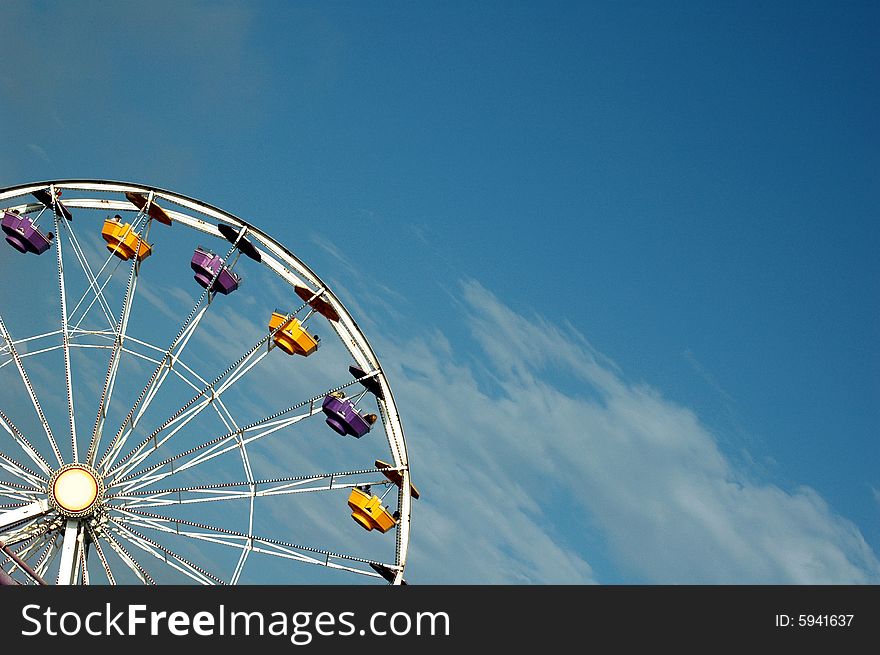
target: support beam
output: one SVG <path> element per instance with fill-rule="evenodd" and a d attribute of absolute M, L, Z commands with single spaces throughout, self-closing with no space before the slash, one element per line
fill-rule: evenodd
<path fill-rule="evenodd" d="M 69 519 L 66 523 L 63 536 L 63 543 L 61 553 L 61 557 L 57 582 L 58 585 L 75 585 L 78 572 L 78 565 L 82 541 L 79 537 L 81 529 L 81 521 L 74 519 Z"/>
<path fill-rule="evenodd" d="M 25 506 L 4 512 L 0 516 L 0 531 L 28 520 L 47 514 L 49 511 L 49 505 L 48 500 L 42 499 L 29 504 Z"/>

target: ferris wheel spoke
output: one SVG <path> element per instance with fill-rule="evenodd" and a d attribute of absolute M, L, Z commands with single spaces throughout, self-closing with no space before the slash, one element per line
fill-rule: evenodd
<path fill-rule="evenodd" d="M 20 501 L 14 502 L 4 503 L 0 504 L 0 510 L 7 510 L 16 509 L 24 506 L 29 504 L 33 501 Z"/>
<path fill-rule="evenodd" d="M 10 481 L 0 481 L 0 485 L 4 486 L 10 491 L 17 490 L 18 492 L 37 493 L 42 493 L 46 491 L 45 486 L 39 486 L 31 484 L 23 484 Z"/>
<path fill-rule="evenodd" d="M 113 440 L 106 449 L 100 461 L 99 466 L 105 468 L 111 465 L 124 447 L 128 439 L 146 412 L 185 349 L 211 304 L 209 304 L 201 308 L 176 339 L 169 350 L 164 352 L 162 359 L 157 361 L 156 369 L 136 401 Z"/>
<path fill-rule="evenodd" d="M 84 585 L 91 585 L 90 572 L 88 566 L 88 554 L 90 545 L 86 540 L 86 532 L 83 526 L 82 535 L 82 544 L 79 553 L 78 564 L 79 584 Z"/>
<path fill-rule="evenodd" d="M 153 490 L 134 491 L 129 493 L 122 492 L 106 496 L 108 501 L 114 500 L 123 502 L 122 507 L 130 507 L 143 508 L 153 506 L 167 506 L 244 499 L 348 489 L 360 486 L 385 486 L 393 484 L 386 478 L 374 475 L 398 469 L 374 468 L 352 471 L 294 476 L 269 479 L 252 479 L 244 481 L 218 483 Z M 372 479 L 363 479 L 367 476 L 376 476 Z M 359 478 L 348 482 L 346 478 Z M 237 490 L 247 486 L 249 490 Z"/>
<path fill-rule="evenodd" d="M 73 462 L 79 462 L 73 392 L 73 385 L 70 355 L 70 342 L 63 257 L 62 239 L 60 235 L 60 223 L 63 219 L 56 210 L 55 215 L 55 231 L 59 236 L 56 242 L 56 251 L 59 293 L 60 319 L 61 333 L 64 361 L 70 435 L 72 459 Z M 54 198 L 54 186 L 52 192 Z"/>
<path fill-rule="evenodd" d="M 112 348 L 112 345 L 104 344 L 96 344 L 80 343 L 76 341 L 86 335 L 95 336 L 105 336 L 101 333 L 88 331 L 71 331 L 69 344 L 70 348 L 95 349 L 103 349 L 108 350 Z M 23 353 L 19 353 L 19 357 L 23 360 L 27 358 L 63 349 L 62 343 Z M 0 369 L 4 368 L 8 365 L 14 363 L 14 359 L 11 357 L 0 363 Z"/>
<path fill-rule="evenodd" d="M 376 570 L 357 568 L 355 564 L 375 565 L 395 570 L 399 567 L 364 558 L 296 544 L 284 541 L 241 532 L 181 519 L 174 519 L 140 510 L 115 508 L 115 510 L 129 516 L 128 521 L 134 525 L 187 538 L 205 541 L 240 549 L 248 549 L 255 552 L 312 565 L 344 570 L 371 577 L 380 577 Z"/>
<path fill-rule="evenodd" d="M 0 317 L 0 334 L 6 342 L 10 352 L 18 370 L 32 404 L 35 409 L 42 426 L 52 447 L 54 453 L 58 461 L 59 466 L 63 464 L 63 460 L 58 446 L 40 403 L 24 367 L 20 356 L 18 353 L 13 340 L 1 316 Z"/>
<path fill-rule="evenodd" d="M 4 533 L 4 528 L 0 528 L 0 541 L 10 546 L 23 542 L 31 538 L 52 530 L 56 527 L 56 523 L 52 520 L 38 515 L 17 523 L 8 531 Z M 1 519 L 4 514 L 0 514 Z"/>
<path fill-rule="evenodd" d="M 137 286 L 139 265 L 137 256 L 133 256 L 131 264 L 119 319 L 116 323 L 117 327 L 101 395 L 86 460 L 89 465 L 93 465 L 102 434 L 107 412 L 114 388 L 122 352 L 125 343 L 130 315 Z M 138 231 L 135 252 L 140 252 L 141 244 L 141 237 Z"/>
<path fill-rule="evenodd" d="M 129 525 L 124 519 L 112 517 L 111 521 L 117 528 L 117 534 L 124 534 L 129 542 L 144 550 L 169 566 L 183 573 L 192 579 L 202 584 L 209 585 L 213 584 L 222 585 L 226 584 L 223 580 L 177 553 L 148 538 Z"/>
<path fill-rule="evenodd" d="M 5 557 L 0 564 L 0 569 L 4 568 L 11 562 L 15 562 L 13 555 L 25 561 L 33 555 L 33 551 L 43 543 L 46 537 L 45 533 L 43 534 L 35 534 L 17 543 L 18 549 L 14 550 L 3 544 L 6 547 L 2 551 Z M 10 549 L 8 553 L 6 549 Z M 7 571 L 10 573 L 13 571 Z"/>
<path fill-rule="evenodd" d="M 166 351 L 161 351 L 163 356 L 161 360 L 153 360 L 160 372 L 149 388 L 140 405 L 137 412 L 131 422 L 130 428 L 117 448 L 110 453 L 109 457 L 104 457 L 105 461 L 112 461 L 124 445 L 125 440 L 134 429 L 148 409 L 170 373 L 182 365 L 180 358 L 200 324 L 210 306 L 209 304 L 202 308 L 186 328 L 177 343 L 176 350 Z"/>
<path fill-rule="evenodd" d="M 93 330 L 74 327 L 70 329 L 71 339 L 79 339 L 88 336 L 94 336 L 110 342 L 115 340 L 116 328 L 103 330 Z"/>
<path fill-rule="evenodd" d="M 86 522 L 86 530 L 92 545 L 99 558 L 110 585 L 116 585 L 115 578 L 102 547 L 100 541 L 93 528 Z"/>
<path fill-rule="evenodd" d="M 44 499 L 40 499 L 20 508 L 0 513 L 0 531 L 16 526 L 27 521 L 32 521 L 47 514 L 50 510 L 48 500 Z M 0 536 L 0 540 L 9 543 L 11 537 L 5 536 Z"/>
<path fill-rule="evenodd" d="M 46 548 L 40 556 L 34 566 L 34 570 L 37 575 L 44 577 L 60 551 L 59 545 L 59 537 L 57 533 L 52 535 Z"/>
<path fill-rule="evenodd" d="M 52 470 L 48 463 L 38 451 L 33 446 L 25 436 L 6 415 L 1 409 L 0 412 L 0 425 L 8 434 L 43 472 L 47 475 L 51 475 Z M 31 478 L 37 477 L 37 475 L 24 469 L 20 465 L 15 464 L 18 469 L 22 472 L 27 472 Z"/>
<path fill-rule="evenodd" d="M 249 555 L 252 551 L 247 548 L 243 548 L 240 555 L 230 581 L 231 586 L 237 584 L 242 574 Z"/>
<path fill-rule="evenodd" d="M 13 502 L 6 502 L 1 505 L 3 511 L 9 511 L 22 508 L 27 506 L 39 499 L 37 493 L 30 494 L 8 490 L 4 488 L 5 485 L 0 484 L 0 499 Z"/>
<path fill-rule="evenodd" d="M 4 453 L 0 453 L 0 467 L 7 472 L 25 482 L 32 487 L 45 489 L 46 479 L 26 467 Z"/>
<path fill-rule="evenodd" d="M 34 537 L 36 533 L 44 533 L 48 529 L 39 521 L 33 521 L 28 524 L 10 532 L 5 534 L 0 534 L 0 540 L 8 546 L 12 546 L 26 541 Z"/>
<path fill-rule="evenodd" d="M 99 295 L 92 299 L 90 303 L 79 317 L 73 327 L 73 329 L 79 329 L 91 309 L 99 297 L 102 300 L 101 307 L 106 316 L 110 315 L 109 324 L 110 328 L 115 332 L 118 328 L 112 315 L 110 314 L 111 310 L 109 304 L 104 295 L 104 290 L 110 283 L 113 279 L 115 274 L 122 263 L 120 259 L 116 264 L 110 274 L 101 286 L 96 289 Z M 88 289 L 82 298 L 80 302 L 87 297 Z M 78 304 L 75 309 L 78 309 Z"/>
<path fill-rule="evenodd" d="M 102 535 L 107 541 L 111 547 L 125 564 L 143 584 L 155 585 L 156 583 L 146 570 L 137 562 L 117 539 L 109 532 L 105 530 Z"/>
<path fill-rule="evenodd" d="M 23 507 L 0 513 L 0 531 L 11 529 L 15 529 L 11 532 L 0 535 L 0 540 L 10 544 L 14 539 L 22 534 L 33 534 L 32 525 L 40 518 L 49 513 L 49 501 L 42 499 L 29 503 Z"/>

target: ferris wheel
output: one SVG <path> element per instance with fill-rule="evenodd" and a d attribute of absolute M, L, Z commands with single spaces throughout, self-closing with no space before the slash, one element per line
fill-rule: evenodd
<path fill-rule="evenodd" d="M 252 223 L 191 197 L 145 185 L 97 180 L 56 180 L 0 189 L 3 241 L 0 245 L 0 584 L 200 584 L 404 582 L 412 501 L 419 496 L 411 481 L 404 431 L 386 374 L 358 324 L 333 291 L 296 255 Z M 285 217 L 285 232 L 308 235 L 308 229 Z"/>

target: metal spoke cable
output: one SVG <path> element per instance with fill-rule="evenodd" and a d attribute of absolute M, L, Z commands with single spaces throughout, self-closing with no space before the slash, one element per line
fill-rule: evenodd
<path fill-rule="evenodd" d="M 31 383 L 9 332 L 1 316 L 0 319 L 0 334 L 6 341 L 9 346 L 9 351 L 12 356 L 33 405 L 40 420 L 42 426 L 50 442 L 59 465 L 63 465 L 63 460 L 57 443 L 42 408 L 37 396 Z"/>
<path fill-rule="evenodd" d="M 77 329 L 95 302 L 98 302 L 111 328 L 115 330 L 116 328 L 109 303 L 103 295 L 103 290 L 109 282 L 113 272 L 103 286 L 98 286 L 98 277 L 93 272 L 73 230 L 69 223 L 65 221 L 63 225 L 71 243 L 74 255 L 82 268 L 90 287 L 85 291 L 70 313 L 71 317 L 75 316 L 79 308 L 88 296 L 91 290 L 94 294 L 94 298 L 85 310 L 73 329 Z"/>
<path fill-rule="evenodd" d="M 50 520 L 46 520 L 41 516 L 37 516 L 17 523 L 15 528 L 8 532 L 4 533 L 0 530 L 0 541 L 4 542 L 9 546 L 25 541 L 34 536 L 38 536 L 54 529 L 55 523 Z"/>
<path fill-rule="evenodd" d="M 90 578 L 87 563 L 86 545 L 84 541 L 84 531 L 82 534 L 83 541 L 79 556 L 79 565 L 80 585 L 90 585 Z"/>
<path fill-rule="evenodd" d="M 240 538 L 257 543 L 274 546 L 278 546 L 308 553 L 316 554 L 331 558 L 367 564 L 380 564 L 384 566 L 388 565 L 378 561 L 346 554 L 338 553 L 314 547 L 304 546 L 281 540 L 249 534 L 242 532 L 178 518 L 172 518 L 161 515 L 132 508 L 120 509 L 114 510 L 126 514 L 150 518 L 179 526 L 184 526 L 196 528 L 223 535 Z"/>
<path fill-rule="evenodd" d="M 26 353 L 19 355 L 21 359 L 28 357 L 32 357 L 38 355 L 62 349 L 63 347 L 61 344 L 53 346 L 49 346 L 39 350 L 34 351 L 30 351 Z M 11 363 L 14 363 L 14 359 L 11 358 L 0 364 L 0 370 L 6 366 Z"/>
<path fill-rule="evenodd" d="M 0 544 L 3 550 L 14 563 L 8 573 L 13 574 L 17 569 L 22 571 L 32 583 L 45 586 L 47 584 L 37 572 L 26 562 L 26 559 L 19 554 L 29 548 L 21 549 L 17 552 L 9 548 L 7 544 Z M 35 543 L 42 543 L 40 541 Z"/>
<path fill-rule="evenodd" d="M 30 442 L 26 437 L 15 425 L 4 412 L 0 409 L 0 425 L 45 474 L 51 475 L 52 470 L 49 464 Z"/>
<path fill-rule="evenodd" d="M 19 478 L 35 486 L 44 485 L 49 481 L 4 453 L 0 452 L 0 467 Z"/>
<path fill-rule="evenodd" d="M 209 533 L 181 530 L 179 526 L 172 528 L 159 521 L 152 521 L 148 520 L 136 521 L 132 518 L 131 523 L 145 528 L 194 540 L 242 550 L 238 568 L 243 567 L 243 562 L 249 552 L 257 553 L 306 564 L 319 566 L 346 571 L 365 576 L 376 578 L 381 577 L 375 570 L 368 570 L 340 563 L 332 559 L 329 553 L 320 558 L 307 555 L 282 545 L 267 543 L 257 538 L 251 539 L 217 533 Z M 373 563 L 378 567 L 394 571 L 400 567 L 379 563 Z M 235 580 L 240 574 L 240 569 L 235 572 Z"/>
<path fill-rule="evenodd" d="M 58 540 L 57 535 L 54 539 L 50 540 L 48 547 L 41 557 L 41 560 L 36 563 L 34 567 L 35 572 L 40 576 L 44 576 L 61 550 L 58 546 Z"/>
<path fill-rule="evenodd" d="M 118 260 L 104 282 L 96 290 L 96 296 L 92 299 L 79 318 L 73 328 L 79 328 L 96 302 L 100 299 L 102 311 L 108 319 L 111 328 L 115 331 L 118 328 L 112 315 L 112 310 L 104 295 L 104 291 L 113 279 L 123 260 Z M 80 299 L 71 314 L 75 315 L 78 308 L 88 295 L 88 289 Z"/>
<path fill-rule="evenodd" d="M 111 568 L 108 562 L 98 537 L 91 525 L 87 521 L 86 526 L 86 530 L 101 562 L 103 568 L 108 579 L 109 584 L 116 585 L 116 581 Z"/>
<path fill-rule="evenodd" d="M 112 535 L 109 531 L 104 531 L 102 536 L 107 540 L 111 547 L 128 567 L 132 570 L 139 579 L 145 584 L 155 585 L 156 583 L 149 574 Z"/>
<path fill-rule="evenodd" d="M 45 492 L 45 487 L 39 487 L 35 485 L 31 484 L 26 485 L 13 482 L 9 481 L 0 481 L 0 485 L 6 486 L 12 489 L 16 489 L 21 491 L 36 492 Z"/>
<path fill-rule="evenodd" d="M 126 475 L 125 478 L 110 483 L 108 488 L 121 483 L 124 491 L 134 490 L 170 476 L 195 467 L 222 455 L 235 450 L 256 440 L 274 433 L 312 415 L 307 413 L 283 421 L 279 421 L 273 427 L 267 428 L 258 434 L 245 440 L 240 437 L 240 433 L 246 432 L 249 428 L 244 428 L 238 432 L 229 433 L 213 439 L 140 471 Z M 172 471 L 150 475 L 149 473 L 170 464 Z M 193 458 L 175 467 L 174 463 L 178 460 L 196 454 Z"/>
<path fill-rule="evenodd" d="M 114 343 L 111 351 L 104 383 L 99 401 L 99 405 L 90 441 L 86 460 L 89 465 L 93 465 L 106 416 L 107 407 L 110 402 L 123 348 L 135 290 L 137 285 L 138 256 L 140 252 L 141 242 L 140 232 L 138 234 L 135 253 L 133 257 L 123 299 L 123 306 L 120 312 Z"/>
<path fill-rule="evenodd" d="M 78 453 L 71 367 L 70 352 L 70 343 L 68 329 L 68 320 L 63 258 L 62 239 L 60 235 L 60 224 L 61 218 L 55 204 L 54 188 L 53 191 L 53 207 L 55 214 L 55 227 L 58 237 L 56 241 L 56 252 L 61 321 L 61 333 L 63 350 L 68 410 L 68 418 L 70 433 L 72 459 L 75 463 L 79 460 Z"/>
<path fill-rule="evenodd" d="M 61 550 L 58 546 L 58 535 L 55 535 L 55 538 L 50 540 L 46 550 L 40 555 L 40 559 L 34 565 L 34 571 L 37 575 L 44 576 L 61 551 Z"/>
<path fill-rule="evenodd" d="M 126 521 L 120 518 L 111 518 L 111 522 L 128 532 L 139 539 L 165 554 L 167 564 L 167 557 L 169 556 L 178 561 L 178 562 L 196 572 L 205 578 L 219 585 L 225 585 L 225 582 L 215 575 L 171 550 L 150 539 L 133 528 L 128 525 Z"/>
<path fill-rule="evenodd" d="M 357 476 L 400 470 L 390 467 L 381 469 L 375 468 L 341 472 L 316 474 L 259 479 L 186 486 L 155 490 L 145 490 L 110 494 L 106 497 L 107 501 L 118 499 L 157 498 L 163 495 L 171 495 L 189 492 L 224 490 L 240 487 L 267 487 L 271 485 L 278 485 L 261 491 L 253 490 L 253 495 L 273 495 L 274 492 L 322 480 L 330 480 L 329 486 L 320 488 L 321 490 L 343 488 L 359 485 L 368 485 L 375 486 L 383 484 L 392 484 L 388 479 L 366 482 L 360 482 L 352 484 L 346 483 L 335 484 L 337 478 Z"/>
<path fill-rule="evenodd" d="M 29 342 L 54 336 L 60 334 L 60 330 L 56 330 L 50 332 L 16 340 L 14 344 L 18 345 Z M 8 345 L 3 345 L 0 349 L 0 354 L 5 353 L 8 349 Z"/>
<path fill-rule="evenodd" d="M 84 312 L 76 326 L 78 328 L 99 296 L 102 301 L 105 308 L 105 313 L 112 328 L 116 331 L 117 327 L 114 321 L 110 307 L 103 295 L 103 291 L 110 282 L 121 264 L 122 259 L 118 257 L 114 267 L 103 284 L 96 290 L 95 297 L 91 302 Z M 136 227 L 142 219 L 142 213 L 139 211 L 134 220 L 122 235 L 117 243 L 108 256 L 97 275 L 93 276 L 97 287 L 97 280 L 110 262 L 114 260 L 124 240 Z M 137 232 L 137 247 L 136 254 L 134 258 L 137 262 L 137 255 L 140 251 L 141 236 Z M 88 289 L 76 305 L 75 312 L 88 294 Z M 84 270 L 86 270 L 87 262 L 83 254 L 82 262 L 85 262 Z M 85 273 L 89 276 L 91 272 L 90 266 Z M 73 236 L 73 229 L 68 229 L 69 233 Z"/>
<path fill-rule="evenodd" d="M 0 498 L 7 500 L 19 501 L 22 507 L 37 500 L 36 495 L 34 495 L 40 491 L 28 490 L 27 493 L 9 486 L 8 483 L 0 482 Z"/>

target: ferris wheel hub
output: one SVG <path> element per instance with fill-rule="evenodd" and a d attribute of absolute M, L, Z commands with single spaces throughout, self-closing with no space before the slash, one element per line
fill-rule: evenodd
<path fill-rule="evenodd" d="M 76 463 L 63 466 L 54 472 L 49 480 L 48 489 L 49 501 L 59 514 L 69 518 L 83 518 L 91 515 L 100 506 L 105 489 L 102 478 L 94 468 L 86 464 Z"/>

